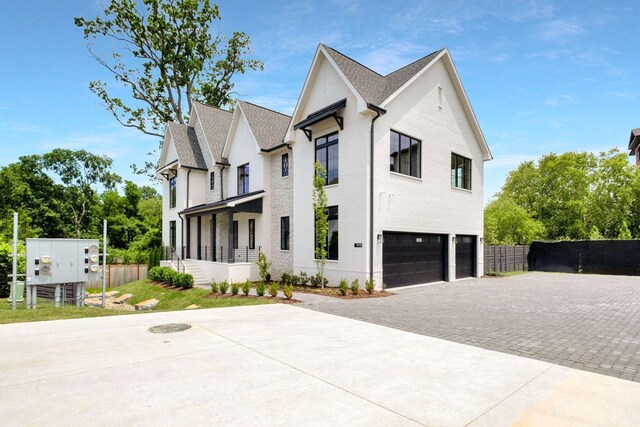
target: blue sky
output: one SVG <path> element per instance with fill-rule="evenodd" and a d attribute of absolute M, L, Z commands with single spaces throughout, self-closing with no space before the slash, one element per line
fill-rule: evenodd
<path fill-rule="evenodd" d="M 640 127 L 640 29 L 636 22 L 640 12 L 640 2 L 566 1 L 418 1 L 384 2 L 364 0 L 338 1 L 219 1 L 223 20 L 216 25 L 215 32 L 245 31 L 252 36 L 255 57 L 264 60 L 265 72 L 252 72 L 236 79 L 236 89 L 240 98 L 291 114 L 318 43 L 323 42 L 383 74 L 393 70 L 444 46 L 449 48 L 495 159 L 485 165 L 485 200 L 501 188 L 506 173 L 522 162 L 552 151 L 558 153 L 574 150 L 598 151 L 626 147 L 631 128 Z M 156 148 L 157 140 L 119 126 L 88 89 L 89 80 L 110 78 L 89 56 L 80 30 L 73 25 L 74 16 L 95 17 L 107 0 L 16 1 L 0 0 L 0 58 L 0 166 L 14 162 L 22 155 L 47 152 L 56 147 L 83 149 L 113 157 L 116 172 L 138 183 L 149 183 L 145 178 L 131 174 L 129 164 L 143 162 L 148 152 Z M 109 48 L 96 42 L 98 48 Z"/>

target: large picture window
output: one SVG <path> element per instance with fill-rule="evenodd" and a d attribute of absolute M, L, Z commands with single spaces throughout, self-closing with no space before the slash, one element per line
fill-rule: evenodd
<path fill-rule="evenodd" d="M 281 217 L 281 222 L 280 226 L 281 230 L 280 236 L 281 242 L 281 250 L 290 250 L 290 217 L 286 217 Z"/>
<path fill-rule="evenodd" d="M 419 178 L 421 177 L 421 141 L 391 130 L 390 147 L 390 171 Z"/>
<path fill-rule="evenodd" d="M 339 143 L 338 133 L 337 132 L 315 139 L 315 161 L 320 162 L 328 174 L 325 180 L 325 185 L 336 184 L 339 182 Z"/>
<path fill-rule="evenodd" d="M 175 208 L 176 206 L 176 197 L 177 199 L 176 192 L 177 183 L 176 181 L 176 177 L 174 176 L 169 179 L 169 184 L 170 196 L 169 200 L 170 204 L 169 208 Z"/>
<path fill-rule="evenodd" d="M 248 163 L 238 167 L 238 195 L 249 193 L 249 165 Z"/>
<path fill-rule="evenodd" d="M 338 253 L 339 246 L 338 231 L 338 206 L 333 206 L 327 208 L 328 216 L 328 222 L 327 245 L 326 243 L 327 251 L 327 260 L 338 260 L 339 251 Z M 317 245 L 317 237 L 315 240 Z"/>
<path fill-rule="evenodd" d="M 249 234 L 249 249 L 255 249 L 255 219 L 250 219 L 248 220 Z"/>
<path fill-rule="evenodd" d="M 462 156 L 457 155 L 452 153 L 451 158 L 451 186 L 456 188 L 460 188 L 468 190 L 471 190 L 471 160 Z"/>

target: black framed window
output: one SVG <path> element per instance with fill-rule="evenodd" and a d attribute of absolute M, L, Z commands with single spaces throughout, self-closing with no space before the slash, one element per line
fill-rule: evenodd
<path fill-rule="evenodd" d="M 214 190 L 215 186 L 215 172 L 210 172 L 210 190 Z"/>
<path fill-rule="evenodd" d="M 170 245 L 175 251 L 176 247 L 176 221 L 170 221 L 169 225 L 170 225 Z"/>
<path fill-rule="evenodd" d="M 453 187 L 471 190 L 471 160 L 462 156 L 452 153 L 451 158 L 451 186 Z"/>
<path fill-rule="evenodd" d="M 281 155 L 281 176 L 286 178 L 289 174 L 289 158 L 288 153 L 286 153 Z"/>
<path fill-rule="evenodd" d="M 396 132 L 392 130 L 390 141 L 390 171 L 399 173 L 419 178 L 421 177 L 421 141 L 403 134 Z"/>
<path fill-rule="evenodd" d="M 170 200 L 170 208 L 175 208 L 176 206 L 177 193 L 176 192 L 177 184 L 177 180 L 175 176 L 169 179 Z"/>
<path fill-rule="evenodd" d="M 249 163 L 243 165 L 238 167 L 238 195 L 249 193 Z"/>
<path fill-rule="evenodd" d="M 249 249 L 255 249 L 255 219 L 250 219 L 248 220 L 249 234 Z"/>
<path fill-rule="evenodd" d="M 287 217 L 281 217 L 280 231 L 281 231 L 280 235 L 281 243 L 281 250 L 290 250 L 290 219 L 287 215 Z"/>
<path fill-rule="evenodd" d="M 328 227 L 326 249 L 327 247 L 327 260 L 338 260 L 339 251 L 338 226 L 338 206 L 327 207 L 328 219 Z M 317 243 L 317 238 L 315 240 Z"/>
<path fill-rule="evenodd" d="M 233 226 L 232 224 L 233 230 L 233 247 L 234 249 L 238 249 L 238 221 L 233 221 Z"/>
<path fill-rule="evenodd" d="M 339 182 L 339 143 L 338 132 L 337 132 L 315 139 L 315 161 L 320 162 L 328 174 L 325 180 L 325 185 L 336 184 Z"/>

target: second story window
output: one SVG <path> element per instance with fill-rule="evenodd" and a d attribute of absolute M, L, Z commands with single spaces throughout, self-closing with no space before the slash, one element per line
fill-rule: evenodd
<path fill-rule="evenodd" d="M 175 208 L 176 206 L 176 201 L 177 197 L 176 192 L 177 183 L 176 181 L 176 177 L 174 176 L 169 179 L 169 190 L 170 194 L 169 201 L 169 207 L 171 208 Z"/>
<path fill-rule="evenodd" d="M 249 193 L 249 163 L 238 167 L 238 172 L 237 181 L 238 185 L 237 194 L 240 195 L 244 194 Z"/>
<path fill-rule="evenodd" d="M 391 130 L 390 151 L 390 171 L 419 178 L 421 177 L 421 141 Z"/>
<path fill-rule="evenodd" d="M 316 139 L 315 142 L 315 161 L 319 162 L 323 166 L 327 173 L 325 185 L 337 184 L 339 181 L 339 143 L 338 133 L 336 132 Z"/>
<path fill-rule="evenodd" d="M 281 176 L 286 178 L 289 174 L 289 158 L 288 153 L 286 153 L 281 155 Z"/>
<path fill-rule="evenodd" d="M 210 190 L 214 190 L 215 186 L 215 172 L 210 172 Z"/>
<path fill-rule="evenodd" d="M 471 190 L 471 160 L 462 156 L 457 155 L 452 153 L 451 158 L 451 186 L 456 188 L 460 188 L 468 190 Z"/>

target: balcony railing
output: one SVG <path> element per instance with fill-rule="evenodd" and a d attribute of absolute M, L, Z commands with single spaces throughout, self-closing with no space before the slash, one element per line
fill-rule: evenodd
<path fill-rule="evenodd" d="M 212 246 L 204 245 L 206 246 L 192 247 L 189 254 L 186 246 L 181 248 L 181 252 L 184 256 L 184 259 L 198 260 L 229 263 L 238 262 L 257 262 L 261 248 L 260 246 L 254 249 L 250 249 L 247 245 L 243 248 L 233 249 L 233 257 L 229 257 L 229 249 L 222 246 Z M 165 247 L 163 254 L 163 259 L 173 259 L 165 257 L 172 252 L 169 247 Z M 174 250 L 172 254 L 176 254 Z M 180 261 L 180 257 L 178 257 L 178 261 Z"/>

